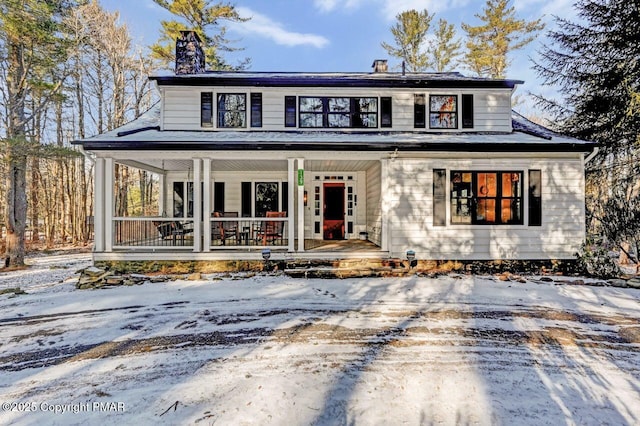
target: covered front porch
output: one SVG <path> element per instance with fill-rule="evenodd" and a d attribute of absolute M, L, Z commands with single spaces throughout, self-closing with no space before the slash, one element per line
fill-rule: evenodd
<path fill-rule="evenodd" d="M 383 231 L 382 180 L 387 160 L 374 153 L 365 155 L 361 152 L 340 160 L 327 159 L 327 153 L 307 153 L 263 152 L 174 152 L 111 151 L 97 154 L 95 166 L 95 238 L 94 259 L 99 260 L 187 260 L 260 259 L 262 250 L 269 249 L 274 259 L 285 258 L 385 257 L 388 253 L 387 240 Z M 123 195 L 116 176 L 119 166 L 153 175 L 158 194 L 154 197 L 155 210 L 133 213 L 119 209 Z"/>

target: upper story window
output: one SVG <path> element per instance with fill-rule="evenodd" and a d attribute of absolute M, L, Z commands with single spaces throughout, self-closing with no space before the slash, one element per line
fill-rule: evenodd
<path fill-rule="evenodd" d="M 458 100 L 456 95 L 431 95 L 429 102 L 429 127 L 432 129 L 456 129 L 458 126 Z"/>
<path fill-rule="evenodd" d="M 305 128 L 378 128 L 378 99 L 374 97 L 299 97 L 299 126 Z"/>
<path fill-rule="evenodd" d="M 218 128 L 242 128 L 246 127 L 246 115 L 247 109 L 246 94 L 226 94 L 222 93 L 217 95 L 217 106 Z"/>
<path fill-rule="evenodd" d="M 201 92 L 201 127 L 213 127 L 213 94 L 210 92 Z"/>

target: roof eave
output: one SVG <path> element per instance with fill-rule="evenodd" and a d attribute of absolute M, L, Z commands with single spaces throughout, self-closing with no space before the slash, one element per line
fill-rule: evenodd
<path fill-rule="evenodd" d="M 185 76 L 151 76 L 150 79 L 156 81 L 159 86 L 224 86 L 237 87 L 241 86 L 260 87 L 349 87 L 402 88 L 500 88 L 513 89 L 516 85 L 525 83 L 521 80 L 469 79 L 436 79 L 395 76 L 382 79 L 362 77 L 352 78 L 346 78 L 338 76 L 325 77 L 295 76 L 297 75 L 275 77 L 259 76 L 245 77 L 241 76 L 235 77 L 227 76 L 199 75 Z"/>

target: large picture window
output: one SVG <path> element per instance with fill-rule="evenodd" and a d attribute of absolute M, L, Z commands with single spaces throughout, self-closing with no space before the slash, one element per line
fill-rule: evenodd
<path fill-rule="evenodd" d="M 455 129 L 458 127 L 457 120 L 458 104 L 456 95 L 431 95 L 429 105 L 429 127 L 432 129 Z"/>
<path fill-rule="evenodd" d="M 378 98 L 372 98 L 327 97 L 299 97 L 299 126 L 305 128 L 378 128 Z"/>
<path fill-rule="evenodd" d="M 459 171 L 451 171 L 451 224 L 523 224 L 522 206 L 523 202 L 522 190 L 523 172 L 518 171 L 485 172 Z"/>
<path fill-rule="evenodd" d="M 246 113 L 247 107 L 246 98 L 246 94 L 217 94 L 217 106 L 218 128 L 242 128 L 246 127 Z"/>

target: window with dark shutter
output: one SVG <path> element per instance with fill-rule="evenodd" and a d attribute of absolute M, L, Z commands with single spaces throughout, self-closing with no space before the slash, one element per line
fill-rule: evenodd
<path fill-rule="evenodd" d="M 529 226 L 541 226 L 542 222 L 542 217 L 541 186 L 542 182 L 541 175 L 541 170 L 529 170 L 528 174 L 529 180 L 528 186 L 529 190 L 529 209 L 528 207 L 529 217 L 528 222 Z"/>
<path fill-rule="evenodd" d="M 414 128 L 425 128 L 426 124 L 426 99 L 424 94 L 415 94 L 414 97 Z"/>
<path fill-rule="evenodd" d="M 296 108 L 296 96 L 285 96 L 285 127 L 296 127 L 296 117 L 297 113 Z"/>
<path fill-rule="evenodd" d="M 388 128 L 392 127 L 392 97 L 380 97 L 380 102 L 381 126 L 382 128 Z"/>
<path fill-rule="evenodd" d="M 446 194 L 447 190 L 446 185 L 446 169 L 433 169 L 433 226 L 446 226 Z"/>
<path fill-rule="evenodd" d="M 474 113 L 473 94 L 462 94 L 462 128 L 474 128 Z"/>
<path fill-rule="evenodd" d="M 262 93 L 252 93 L 250 98 L 251 102 L 251 127 L 262 127 Z"/>
<path fill-rule="evenodd" d="M 502 225 L 523 225 L 523 217 L 522 213 L 523 207 L 523 171 L 459 171 L 453 170 L 451 174 L 450 184 L 451 192 L 450 200 L 451 204 L 451 224 Z"/>
<path fill-rule="evenodd" d="M 220 128 L 242 128 L 246 127 L 246 94 L 240 93 L 233 94 L 219 93 L 217 96 L 217 104 L 218 126 Z"/>
<path fill-rule="evenodd" d="M 213 127 L 213 97 L 211 92 L 201 92 L 201 127 Z"/>

